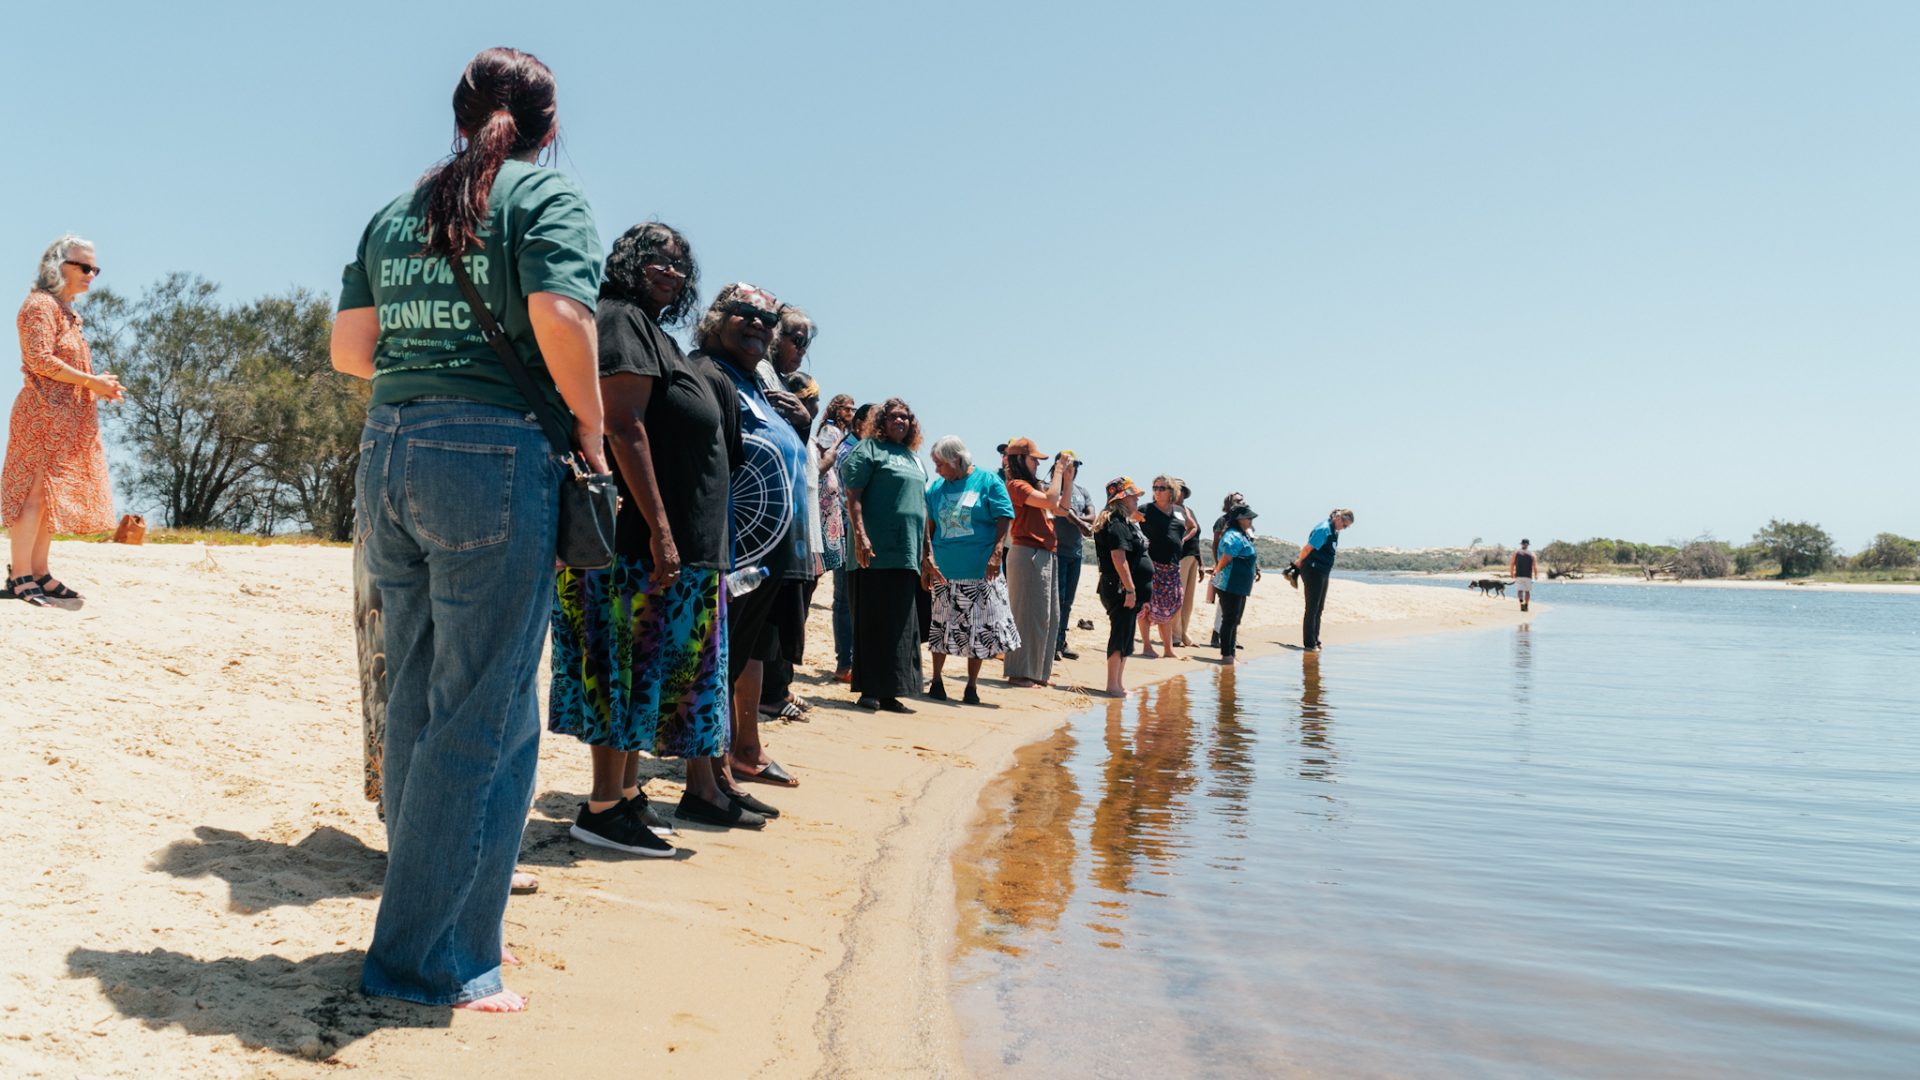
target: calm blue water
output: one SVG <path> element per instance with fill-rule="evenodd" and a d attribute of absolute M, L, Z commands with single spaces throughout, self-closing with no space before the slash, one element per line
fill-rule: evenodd
<path fill-rule="evenodd" d="M 1078 718 L 1001 782 L 1004 811 L 961 858 L 962 944 L 954 992 L 972 1066 L 983 1076 L 1917 1077 L 1920 1064 L 1920 595 L 1592 586 L 1543 586 L 1537 598 L 1553 607 L 1523 629 L 1446 634 L 1278 658 L 1151 689 Z"/>

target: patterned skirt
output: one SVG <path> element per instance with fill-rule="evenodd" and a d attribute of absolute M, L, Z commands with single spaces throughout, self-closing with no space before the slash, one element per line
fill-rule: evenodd
<path fill-rule="evenodd" d="M 1156 623 L 1167 623 L 1177 616 L 1182 605 L 1183 594 L 1182 579 L 1178 563 L 1166 564 L 1155 562 L 1153 566 L 1151 598 L 1148 607 L 1149 618 Z"/>
<path fill-rule="evenodd" d="M 929 647 L 935 653 L 972 659 L 985 659 L 1002 655 L 1019 648 L 1021 641 L 1013 616 L 1005 579 L 1003 575 L 992 580 L 946 581 L 932 589 L 932 614 Z"/>
<path fill-rule="evenodd" d="M 725 593 L 720 570 L 685 568 L 676 582 L 652 593 L 646 563 L 617 556 L 611 568 L 595 571 L 563 570 L 558 574 L 552 630 L 552 683 L 549 704 L 549 730 L 595 745 L 668 757 L 714 757 L 728 749 L 730 717 Z"/>

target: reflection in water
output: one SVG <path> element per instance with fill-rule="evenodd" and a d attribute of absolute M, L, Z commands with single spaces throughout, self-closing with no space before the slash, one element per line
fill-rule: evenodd
<path fill-rule="evenodd" d="M 1302 686 L 1300 716 L 1300 739 L 1303 749 L 1299 774 L 1303 779 L 1329 781 L 1337 780 L 1335 768 L 1337 757 L 1328 736 L 1333 710 L 1325 701 L 1320 669 L 1320 653 L 1308 652 L 1302 654 Z"/>
<path fill-rule="evenodd" d="M 1069 726 L 1064 726 L 1050 739 L 1019 750 L 1014 767 L 995 781 L 980 797 L 980 826 L 952 858 L 960 913 L 956 954 L 983 948 L 1018 956 L 1023 950 L 1006 940 L 1014 935 L 1055 929 L 1073 891 L 1074 840 L 1071 826 L 1082 802 L 1072 771 L 1066 766 L 1078 745 Z"/>
<path fill-rule="evenodd" d="M 1213 741 L 1206 756 L 1212 773 L 1212 782 L 1206 792 L 1211 810 L 1229 823 L 1228 837 L 1245 838 L 1248 793 L 1255 780 L 1253 752 L 1256 741 L 1252 728 L 1244 723 L 1235 684 L 1235 668 L 1222 668 L 1217 685 L 1216 715 Z"/>
<path fill-rule="evenodd" d="M 1144 891 L 1134 879 L 1142 861 L 1157 875 L 1168 874 L 1181 841 L 1187 811 L 1181 798 L 1196 785 L 1192 767 L 1193 729 L 1186 680 L 1176 679 L 1142 690 L 1137 724 L 1130 742 L 1124 727 L 1125 700 L 1110 703 L 1106 717 L 1105 740 L 1108 756 L 1103 769 L 1103 795 L 1094 812 L 1089 835 L 1093 858 L 1092 879 L 1097 886 L 1113 893 Z"/>

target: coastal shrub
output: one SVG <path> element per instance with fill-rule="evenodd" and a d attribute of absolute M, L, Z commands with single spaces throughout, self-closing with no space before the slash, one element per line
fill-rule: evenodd
<path fill-rule="evenodd" d="M 1680 547 L 1672 561 L 1673 571 L 1676 577 L 1683 579 L 1712 579 L 1726 577 L 1733 565 L 1733 555 L 1729 544 L 1702 537 Z"/>
<path fill-rule="evenodd" d="M 1758 553 L 1752 545 L 1746 545 L 1733 550 L 1734 571 L 1743 576 L 1752 572 L 1759 557 Z"/>
<path fill-rule="evenodd" d="M 1816 524 L 1808 522 L 1786 522 L 1772 518 L 1753 538 L 1753 545 L 1761 555 L 1780 564 L 1780 578 L 1806 576 L 1831 567 L 1834 557 L 1833 538 Z"/>
<path fill-rule="evenodd" d="M 1862 570 L 1899 569 L 1920 565 L 1920 541 L 1903 537 L 1889 532 L 1883 532 L 1876 535 L 1872 542 L 1851 560 L 1853 567 Z"/>

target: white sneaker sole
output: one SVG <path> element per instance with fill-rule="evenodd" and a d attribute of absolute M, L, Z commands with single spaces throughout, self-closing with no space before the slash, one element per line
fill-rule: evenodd
<path fill-rule="evenodd" d="M 569 827 L 570 836 L 587 844 L 647 857 L 672 857 L 675 853 L 675 849 L 671 848 L 658 849 L 647 847 L 632 846 L 621 844 L 582 828 L 577 823 Z"/>

